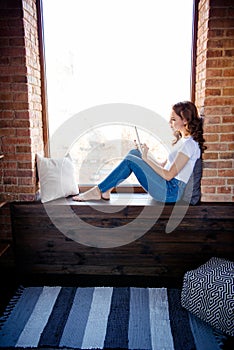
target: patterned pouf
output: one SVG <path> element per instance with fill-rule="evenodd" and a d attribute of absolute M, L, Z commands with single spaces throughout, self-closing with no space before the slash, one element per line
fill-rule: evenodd
<path fill-rule="evenodd" d="M 183 283 L 181 298 L 181 303 L 183 307 L 204 321 L 208 322 L 211 326 L 220 330 L 232 336 L 234 335 L 234 262 L 216 257 L 212 257 L 208 262 L 196 269 L 185 273 Z"/>

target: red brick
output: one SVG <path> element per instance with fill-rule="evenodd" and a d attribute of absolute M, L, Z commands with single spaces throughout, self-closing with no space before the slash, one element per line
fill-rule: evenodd
<path fill-rule="evenodd" d="M 35 199 L 35 194 L 27 194 L 29 195 L 23 194 L 19 194 L 18 199 L 19 197 L 19 201 L 34 201 Z"/>
<path fill-rule="evenodd" d="M 226 153 L 222 152 L 220 153 L 219 154 L 219 159 L 234 159 L 234 153 L 232 152 L 224 152 Z"/>
<path fill-rule="evenodd" d="M 215 18 L 213 17 L 218 17 L 218 18 L 222 17 L 226 17 L 227 15 L 227 8 L 225 7 L 220 8 L 219 6 L 219 8 L 215 7 L 211 7 L 210 10 L 210 17 Z"/>
<path fill-rule="evenodd" d="M 3 182 L 4 185 L 17 185 L 17 181 L 18 182 L 16 177 L 4 177 Z"/>
<path fill-rule="evenodd" d="M 9 46 L 9 37 L 1 37 L 0 35 L 0 47 Z M 1 25 L 1 21 L 0 23 Z"/>
<path fill-rule="evenodd" d="M 5 154 L 11 153 L 15 153 L 15 145 L 10 145 L 3 143 L 1 149 L 2 147 L 2 153 Z"/>
<path fill-rule="evenodd" d="M 12 81 L 12 77 L 7 75 L 2 75 L 1 78 L 1 83 L 10 83 Z"/>
<path fill-rule="evenodd" d="M 211 68 L 206 71 L 206 76 L 207 78 L 216 77 L 221 77 L 223 74 L 223 70 L 221 69 L 215 69 L 217 68 L 211 69 Z"/>
<path fill-rule="evenodd" d="M 13 99 L 13 93 L 9 92 L 5 93 L 1 93 L 0 96 L 0 100 L 3 101 L 12 101 Z"/>
<path fill-rule="evenodd" d="M 220 8 L 225 7 L 232 6 L 233 4 L 233 0 L 210 0 L 209 5 L 213 7 L 222 7 Z"/>
<path fill-rule="evenodd" d="M 234 133 L 234 124 L 232 125 L 225 124 L 223 125 L 210 125 L 208 124 L 204 126 L 204 128 L 205 132 L 210 133 L 229 133 L 233 131 Z"/>
<path fill-rule="evenodd" d="M 206 132 L 205 137 L 206 143 L 215 142 L 219 141 L 219 135 L 217 134 L 207 134 Z"/>
<path fill-rule="evenodd" d="M 30 145 L 31 144 L 31 140 L 24 137 L 7 137 L 7 139 L 6 139 L 8 144 L 11 145 L 11 144 L 15 145 L 19 144 L 17 145 L 22 145 L 22 144 L 26 145 Z"/>
<path fill-rule="evenodd" d="M 218 168 L 223 169 L 228 168 L 232 168 L 232 161 L 228 161 L 224 160 L 223 161 L 219 161 L 217 162 L 218 164 Z M 234 175 L 234 171 L 233 169 L 233 173 Z"/>
<path fill-rule="evenodd" d="M 209 88 L 213 87 L 217 88 L 220 87 L 225 87 L 223 88 L 231 87 L 231 89 L 234 85 L 234 79 L 227 79 L 221 78 L 223 79 L 219 78 L 221 79 L 214 78 L 216 79 L 207 79 L 206 82 L 206 86 Z"/>
<path fill-rule="evenodd" d="M 224 51 L 222 50 L 211 50 L 207 51 L 207 58 L 214 57 L 222 57 L 224 53 Z"/>
<path fill-rule="evenodd" d="M 25 48 L 23 47 L 12 47 L 8 46 L 10 47 L 3 47 L 1 50 L 1 55 L 4 56 L 8 56 L 6 57 L 10 56 L 21 57 L 25 57 Z"/>
<path fill-rule="evenodd" d="M 23 92 L 27 92 L 28 90 L 28 86 L 25 81 L 25 76 L 22 76 L 22 81 L 20 82 L 16 82 L 13 84 L 12 85 L 12 91 Z"/>
<path fill-rule="evenodd" d="M 234 134 L 223 134 L 225 135 L 220 135 L 220 141 L 223 142 L 233 142 L 234 140 Z"/>
<path fill-rule="evenodd" d="M 232 193 L 232 187 L 230 186 L 227 186 L 223 187 L 217 187 L 217 193 L 227 193 L 228 194 Z"/>
<path fill-rule="evenodd" d="M 6 119 L 10 119 L 14 118 L 14 111 L 2 111 L 4 110 L 0 111 L 0 117 Z"/>
<path fill-rule="evenodd" d="M 234 170 L 232 169 L 219 169 L 218 172 L 218 176 L 223 177 L 234 177 Z"/>
<path fill-rule="evenodd" d="M 234 96 L 234 88 L 223 88 L 222 93 L 224 96 Z"/>
<path fill-rule="evenodd" d="M 202 181 L 202 185 L 205 186 L 222 186 L 222 185 L 224 186 L 226 182 L 226 180 L 222 178 L 203 178 Z"/>
<path fill-rule="evenodd" d="M 226 77 L 234 77 L 234 69 L 224 69 L 223 76 Z"/>
<path fill-rule="evenodd" d="M 28 186 L 34 185 L 33 181 L 35 180 L 30 177 L 26 177 L 24 178 L 19 178 L 18 181 L 19 186 L 24 185 L 30 185 Z"/>
<path fill-rule="evenodd" d="M 221 116 L 208 116 L 205 118 L 204 125 L 209 124 L 220 124 L 221 120 Z"/>
<path fill-rule="evenodd" d="M 219 194 L 218 195 L 214 194 L 206 194 L 202 195 L 202 201 L 207 202 L 227 202 L 232 201 L 232 197 L 231 196 L 226 194 L 227 195 L 223 195 Z"/>
<path fill-rule="evenodd" d="M 216 115 L 231 115 L 232 113 L 232 107 L 230 106 L 221 106 L 223 107 L 217 106 L 212 106 L 210 107 L 205 107 L 205 116 L 211 115 L 215 116 Z"/>
<path fill-rule="evenodd" d="M 224 56 L 227 57 L 233 57 L 234 55 L 234 49 L 229 49 L 231 50 L 224 50 Z"/>
<path fill-rule="evenodd" d="M 15 47 L 19 46 L 23 48 L 24 50 L 24 46 L 25 42 L 24 37 L 12 37 L 14 38 L 10 38 L 9 41 L 9 45 L 13 47 Z"/>
<path fill-rule="evenodd" d="M 14 84 L 12 84 L 12 91 L 28 91 L 27 78 L 25 75 L 14 75 L 12 78 L 12 80 Z"/>
<path fill-rule="evenodd" d="M 209 27 L 210 29 L 214 29 L 231 28 L 233 25 L 233 19 L 229 18 L 224 18 L 226 19 L 220 18 L 211 18 L 209 21 Z"/>
<path fill-rule="evenodd" d="M 10 185 L 6 185 L 5 187 L 5 191 L 8 192 L 17 194 L 18 193 L 33 193 L 35 191 L 35 187 L 33 186 L 20 186 Z"/>
<path fill-rule="evenodd" d="M 13 122 L 13 126 L 16 128 L 29 128 L 30 126 L 30 120 L 19 120 L 15 119 Z"/>
<path fill-rule="evenodd" d="M 28 120 L 29 118 L 29 111 L 16 111 L 15 114 L 15 118 L 17 119 L 21 119 Z"/>
<path fill-rule="evenodd" d="M 225 169 L 232 168 L 232 161 L 225 161 L 227 160 L 221 161 L 221 160 L 219 161 L 204 161 L 204 167 L 206 168 L 210 168 Z"/>
<path fill-rule="evenodd" d="M 234 39 L 228 38 L 223 38 L 219 40 L 215 39 L 213 39 L 208 41 L 208 49 L 213 48 L 213 49 L 218 48 L 233 48 L 234 44 Z"/>
<path fill-rule="evenodd" d="M 20 7 L 14 6 L 13 5 L 11 0 L 6 2 L 8 3 L 6 5 L 4 1 L 5 6 L 2 6 L 1 4 L 1 17 L 4 18 L 20 18 L 21 16 L 21 12 L 19 8 Z"/>
<path fill-rule="evenodd" d="M 4 129 L 0 129 L 0 134 L 1 138 L 3 135 L 4 137 L 13 136 L 16 134 L 15 130 L 12 128 L 2 128 Z"/>
<path fill-rule="evenodd" d="M 206 89 L 205 93 L 207 97 L 208 96 L 221 96 L 221 89 L 217 89 L 213 88 L 215 89 Z"/>
<path fill-rule="evenodd" d="M 229 28 L 225 30 L 225 35 L 228 37 L 234 37 L 234 28 Z"/>
<path fill-rule="evenodd" d="M 24 30 L 22 26 L 22 21 L 17 21 L 17 19 L 14 20 L 16 21 L 9 21 L 8 19 L 8 26 L 3 26 L 1 27 L 0 36 L 4 37 L 19 36 L 23 36 L 24 34 Z M 14 23 L 14 26 L 11 26 L 12 23 Z M 16 25 L 18 22 L 19 26 Z"/>
<path fill-rule="evenodd" d="M 17 130 L 16 128 L 16 136 L 22 137 L 20 136 L 29 137 L 30 137 L 30 130 L 28 127 L 27 129 L 23 128 L 20 129 L 19 127 Z"/>
<path fill-rule="evenodd" d="M 30 170 L 31 172 L 32 167 L 32 163 L 30 162 L 21 162 L 19 163 L 18 164 L 18 169 L 23 169 Z"/>
<path fill-rule="evenodd" d="M 204 161 L 205 160 L 210 159 L 218 159 L 218 153 L 211 152 L 213 153 L 209 152 L 206 151 L 203 156 Z"/>
<path fill-rule="evenodd" d="M 230 5 L 227 9 L 227 17 L 229 17 L 233 19 L 234 17 L 234 11 L 233 2 L 231 7 Z"/>
<path fill-rule="evenodd" d="M 228 149 L 228 145 L 225 143 L 221 144 L 223 143 L 207 143 L 206 141 L 206 145 L 208 149 L 206 149 L 210 152 L 211 151 L 219 152 L 220 151 L 227 151 Z M 208 151 L 204 152 L 206 153 Z"/>
<path fill-rule="evenodd" d="M 17 175 L 19 177 L 32 177 L 33 172 L 31 171 L 33 170 L 22 169 L 24 170 L 18 170 Z"/>
<path fill-rule="evenodd" d="M 221 58 L 209 58 L 207 61 L 207 68 L 218 68 L 233 67 L 234 65 L 234 63 L 232 59 L 225 58 L 227 59 Z"/>
<path fill-rule="evenodd" d="M 206 162 L 206 159 L 203 163 L 204 170 L 205 169 L 214 169 L 218 168 L 217 166 L 217 162 L 215 161 L 209 161 L 207 160 Z"/>
<path fill-rule="evenodd" d="M 32 157 L 31 154 L 32 153 L 17 153 L 15 156 L 15 157 L 17 160 L 18 161 L 30 161 Z"/>
<path fill-rule="evenodd" d="M 2 176 L 7 177 L 17 177 L 17 170 L 4 170 L 4 175 Z"/>
<path fill-rule="evenodd" d="M 234 185 L 234 178 L 230 179 L 228 179 L 226 180 L 228 185 Z"/>
<path fill-rule="evenodd" d="M 217 177 L 218 175 L 218 170 L 216 169 L 204 169 L 203 172 L 203 178 L 210 177 Z"/>
<path fill-rule="evenodd" d="M 28 103 L 22 102 L 0 102 L 0 109 L 7 110 L 27 110 L 28 108 Z"/>
<path fill-rule="evenodd" d="M 10 64 L 13 66 L 22 66 L 20 65 L 24 66 L 23 65 L 25 66 L 26 62 L 25 64 L 25 57 L 12 57 L 8 58 L 10 59 Z M 15 82 L 15 79 L 14 80 Z"/>
<path fill-rule="evenodd" d="M 14 93 L 14 101 L 26 101 L 27 103 L 28 99 L 28 95 L 27 92 L 23 92 L 19 93 Z"/>
<path fill-rule="evenodd" d="M 16 146 L 16 153 L 31 153 L 31 147 L 29 146 Z"/>
<path fill-rule="evenodd" d="M 224 134 L 227 133 L 231 133 L 233 132 L 234 134 L 234 124 L 228 124 L 230 125 L 225 124 L 223 125 L 221 125 L 220 128 L 220 132 Z"/>
<path fill-rule="evenodd" d="M 0 57 L 0 64 L 1 66 L 5 65 L 6 66 L 10 64 L 10 60 L 9 57 Z"/>
<path fill-rule="evenodd" d="M 5 155 L 4 162 L 4 169 L 17 169 L 17 163 L 14 159 L 14 161 L 8 161 L 8 155 Z"/>
<path fill-rule="evenodd" d="M 215 193 L 216 191 L 216 187 L 212 186 L 213 187 L 209 186 L 205 186 L 204 188 L 203 186 L 203 191 L 201 192 L 206 193 Z"/>

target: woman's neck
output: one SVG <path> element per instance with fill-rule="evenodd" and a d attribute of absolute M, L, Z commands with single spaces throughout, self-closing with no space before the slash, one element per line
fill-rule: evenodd
<path fill-rule="evenodd" d="M 182 131 L 181 130 L 181 134 L 182 138 L 188 138 L 192 135 L 186 130 Z"/>

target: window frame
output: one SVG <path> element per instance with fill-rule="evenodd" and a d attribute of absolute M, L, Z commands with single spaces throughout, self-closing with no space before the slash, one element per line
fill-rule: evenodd
<path fill-rule="evenodd" d="M 48 104 L 47 87 L 46 70 L 45 53 L 44 32 L 43 9 L 43 5 L 42 0 L 36 0 L 37 17 L 38 25 L 38 31 L 39 53 L 40 66 L 41 74 L 41 93 L 42 115 L 43 133 L 44 153 L 46 157 L 50 157 L 49 136 Z M 190 85 L 190 97 L 192 102 L 195 103 L 195 95 L 196 73 L 196 65 L 197 47 L 196 43 L 197 41 L 198 19 L 198 8 L 199 0 L 193 0 L 192 32 L 191 55 L 191 62 Z M 134 188 L 134 192 L 145 192 L 140 186 L 135 185 L 132 187 L 126 185 L 124 186 L 119 186 L 118 191 L 124 192 L 128 192 Z M 81 192 L 87 190 L 92 186 L 85 185 L 81 185 L 80 188 Z"/>

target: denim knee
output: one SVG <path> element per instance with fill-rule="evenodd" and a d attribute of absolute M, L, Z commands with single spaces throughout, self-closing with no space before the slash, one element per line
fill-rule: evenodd
<path fill-rule="evenodd" d="M 141 158 L 141 154 L 139 150 L 137 149 L 133 149 L 131 150 L 127 153 Z"/>

